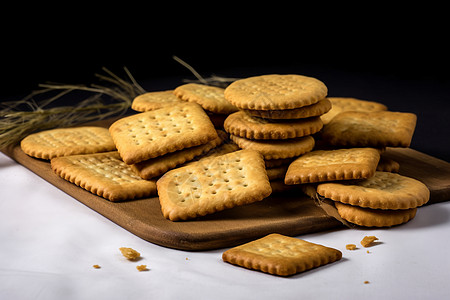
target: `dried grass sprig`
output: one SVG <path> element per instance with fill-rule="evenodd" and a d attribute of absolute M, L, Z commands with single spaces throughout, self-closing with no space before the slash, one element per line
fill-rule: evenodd
<path fill-rule="evenodd" d="M 59 84 L 43 84 L 39 85 L 42 89 L 33 92 L 21 100 L 1 104 L 4 108 L 0 110 L 0 148 L 15 145 L 26 136 L 34 132 L 59 127 L 67 127 L 91 121 L 101 120 L 125 114 L 129 109 L 134 98 L 138 95 L 146 92 L 135 80 L 128 69 L 124 68 L 129 81 L 122 79 L 104 67 L 103 70 L 106 74 L 95 74 L 100 80 L 105 81 L 110 85 L 93 84 L 89 86 L 83 85 Z M 77 92 L 83 94 L 82 99 L 73 106 L 55 106 L 56 102 L 68 96 Z M 34 100 L 38 97 L 43 99 L 39 101 Z"/>

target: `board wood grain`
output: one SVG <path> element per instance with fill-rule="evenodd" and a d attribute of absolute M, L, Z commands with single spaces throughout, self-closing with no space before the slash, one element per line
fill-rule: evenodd
<path fill-rule="evenodd" d="M 125 229 L 147 241 L 166 247 L 183 250 L 204 250 L 235 246 L 271 233 L 278 233 L 292 236 L 321 231 L 343 225 L 326 214 L 322 209 L 315 205 L 314 201 L 304 195 L 300 190 L 271 196 L 263 201 L 244 206 L 238 207 L 189 221 L 179 222 L 172 222 L 163 217 L 157 197 L 114 203 L 93 194 L 57 176 L 52 170 L 48 161 L 32 158 L 25 154 L 18 146 L 3 149 L 3 152 L 47 181 Z M 388 148 L 385 154 L 400 163 L 400 174 L 418 179 L 427 185 L 431 193 L 430 203 L 440 202 L 450 200 L 450 164 L 446 162 L 411 149 L 403 148 Z"/>

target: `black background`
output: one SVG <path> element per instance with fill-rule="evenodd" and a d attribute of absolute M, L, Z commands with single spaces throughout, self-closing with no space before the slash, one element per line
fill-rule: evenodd
<path fill-rule="evenodd" d="M 132 5 L 126 2 L 116 7 L 94 8 L 86 6 L 48 7 L 13 7 L 3 10 L 1 29 L 0 101 L 19 99 L 36 88 L 39 83 L 49 82 L 90 84 L 96 81 L 95 74 L 105 67 L 123 77 L 123 66 L 127 67 L 138 81 L 149 91 L 173 88 L 180 84 L 183 78 L 194 79 L 188 70 L 172 59 L 175 54 L 190 64 L 203 76 L 217 75 L 239 77 L 271 73 L 294 73 L 317 77 L 329 87 L 329 96 L 353 97 L 382 102 L 391 110 L 417 113 L 418 121 L 412 147 L 450 162 L 449 125 L 448 119 L 450 83 L 448 49 L 448 28 L 443 15 L 444 8 L 434 7 L 352 7 L 341 10 L 319 3 L 318 7 L 305 7 L 300 3 L 294 6 L 245 6 L 231 2 L 196 7 L 193 14 L 190 7 L 180 7 L 174 4 L 164 7 Z"/>

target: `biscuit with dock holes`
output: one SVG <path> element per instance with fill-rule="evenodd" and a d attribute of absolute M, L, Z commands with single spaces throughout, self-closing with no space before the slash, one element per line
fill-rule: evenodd
<path fill-rule="evenodd" d="M 268 119 L 284 119 L 282 120 L 291 119 L 297 119 L 321 116 L 328 112 L 331 108 L 331 102 L 326 98 L 314 104 L 298 108 L 293 109 L 275 110 L 255 110 L 245 109 L 244 111 L 248 114 L 252 116 L 257 117 Z"/>
<path fill-rule="evenodd" d="M 321 116 L 321 118 L 324 124 L 328 124 L 331 120 L 333 118 L 340 113 L 346 111 L 368 111 L 366 112 L 375 111 L 386 111 L 387 107 L 383 104 L 378 102 L 346 97 L 327 97 L 331 103 L 332 107 L 328 112 Z"/>
<path fill-rule="evenodd" d="M 364 208 L 341 203 L 339 202 L 335 202 L 336 209 L 341 217 L 345 220 L 349 222 L 360 226 L 371 227 L 389 227 L 406 223 L 415 217 L 418 208 L 403 209 L 399 210 L 387 210 Z"/>
<path fill-rule="evenodd" d="M 276 110 L 293 109 L 310 105 L 318 102 L 326 97 L 328 91 L 324 83 L 315 78 L 299 75 L 291 74 L 287 75 L 272 74 L 245 78 L 233 82 L 224 91 L 225 98 L 232 104 L 240 109 L 265 110 Z"/>
<path fill-rule="evenodd" d="M 385 111 L 367 112 L 348 111 L 339 114 L 335 117 L 323 128 L 321 136 L 324 141 L 330 145 L 344 147 L 372 147 L 376 148 L 389 147 L 409 147 L 414 133 L 417 118 L 415 114 L 409 113 Z"/>
<path fill-rule="evenodd" d="M 226 251 L 222 254 L 223 261 L 249 269 L 256 270 L 275 275 L 284 276 L 288 276 L 340 260 L 342 257 L 342 252 L 336 249 L 313 243 L 299 239 L 278 234 L 271 234 L 264 237 L 233 248 Z"/>
<path fill-rule="evenodd" d="M 173 221 L 186 220 L 194 218 L 237 206 L 251 203 L 262 200 L 270 195 L 272 191 L 267 175 L 263 158 L 258 152 L 249 150 L 241 150 L 235 152 L 199 161 L 167 172 L 157 181 L 157 188 L 162 212 L 164 217 Z"/>
<path fill-rule="evenodd" d="M 329 199 L 347 204 L 375 209 L 408 209 L 421 206 L 428 202 L 430 196 L 430 192 L 426 185 L 415 179 L 404 176 L 394 173 L 377 171 L 374 176 L 364 180 L 347 182 L 334 182 L 322 183 L 317 186 L 317 193 L 322 196 Z"/>
<path fill-rule="evenodd" d="M 109 129 L 112 137 L 119 153 L 125 163 L 129 164 L 133 164 L 179 150 L 204 144 L 217 137 L 217 133 L 213 125 L 203 109 L 198 104 L 192 103 L 180 103 L 178 104 L 151 111 L 141 113 L 120 119 L 111 125 Z"/>
<path fill-rule="evenodd" d="M 263 155 L 265 160 L 269 160 L 291 158 L 295 157 L 308 152 L 312 150 L 314 146 L 315 142 L 314 138 L 310 136 L 307 136 L 294 139 L 274 140 L 252 140 L 232 135 L 230 135 L 231 140 L 232 140 L 242 149 L 246 149 L 255 150 L 259 152 Z"/>
<path fill-rule="evenodd" d="M 361 179 L 368 178 L 374 175 L 380 158 L 379 151 L 373 148 L 352 148 L 348 149 L 326 150 L 316 150 L 305 154 L 294 160 L 290 165 L 287 171 L 285 179 L 285 183 L 290 185 L 295 184 L 311 183 L 318 182 L 340 180 Z"/>
<path fill-rule="evenodd" d="M 131 108 L 136 111 L 143 112 L 154 110 L 164 107 L 171 106 L 183 101 L 177 97 L 173 94 L 173 90 L 167 90 L 165 91 L 158 91 L 145 93 L 138 96 L 133 99 L 132 103 Z"/>
<path fill-rule="evenodd" d="M 324 125 L 319 117 L 315 117 L 300 119 L 278 121 L 273 121 L 256 117 L 252 117 L 243 111 L 239 111 L 228 116 L 224 123 L 224 130 L 233 135 L 243 137 L 249 139 L 285 139 L 301 137 L 313 134 L 321 130 Z"/>
<path fill-rule="evenodd" d="M 239 109 L 234 106 L 228 101 L 224 98 L 224 89 L 219 87 L 204 85 L 205 84 L 189 83 L 177 87 L 174 91 L 174 94 L 178 97 L 183 100 L 197 103 L 202 106 L 205 110 L 219 114 L 229 114 L 237 111 Z"/>
<path fill-rule="evenodd" d="M 51 167 L 54 172 L 67 181 L 71 182 L 92 193 L 112 201 L 116 201 L 127 200 L 146 197 L 156 194 L 156 185 L 155 181 L 148 181 L 142 179 L 132 171 L 130 166 L 124 163 L 118 154 L 115 150 L 114 152 L 78 155 L 53 158 L 51 161 Z"/>
<path fill-rule="evenodd" d="M 107 129 L 102 127 L 84 126 L 85 127 L 62 128 L 54 129 L 43 131 L 29 135 L 22 140 L 20 144 L 21 148 L 27 155 L 38 158 L 48 160 L 55 157 L 79 154 L 84 154 L 101 152 L 114 151 L 116 148 L 110 134 Z"/>
<path fill-rule="evenodd" d="M 205 144 L 188 148 L 173 152 L 141 162 L 129 166 L 143 179 L 150 179 L 161 175 L 167 171 L 174 168 L 179 165 L 191 160 L 195 157 L 203 154 L 207 152 L 221 144 L 226 137 L 226 133 L 220 130 L 217 138 L 212 140 Z"/>

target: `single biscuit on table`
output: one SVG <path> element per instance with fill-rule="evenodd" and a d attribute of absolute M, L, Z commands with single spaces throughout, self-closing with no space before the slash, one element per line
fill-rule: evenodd
<path fill-rule="evenodd" d="M 317 193 L 322 196 L 329 199 L 347 204 L 375 209 L 408 209 L 421 206 L 428 202 L 430 196 L 430 192 L 426 185 L 415 179 L 404 176 L 394 173 L 376 171 L 374 176 L 364 180 L 348 182 L 334 182 L 322 183 L 317 186 Z"/>
<path fill-rule="evenodd" d="M 349 222 L 360 226 L 369 227 L 389 227 L 406 223 L 415 217 L 418 208 L 403 209 L 397 210 L 388 210 L 376 209 L 364 208 L 356 206 L 340 203 L 342 202 L 335 202 L 336 209 L 341 217 L 345 220 Z"/>
<path fill-rule="evenodd" d="M 377 148 L 388 147 L 409 147 L 412 139 L 416 124 L 417 117 L 414 113 L 392 112 L 388 111 L 366 112 L 348 111 L 339 114 L 331 120 L 331 122 L 324 127 L 321 133 L 322 140 L 331 145 L 346 147 L 373 147 Z"/>
<path fill-rule="evenodd" d="M 298 119 L 314 117 L 318 116 L 322 116 L 330 110 L 332 106 L 330 101 L 326 98 L 314 104 L 293 109 L 275 110 L 253 110 L 247 109 L 243 110 L 248 114 L 252 116 L 257 117 L 268 119 L 280 119 L 284 120 L 291 119 Z"/>
<path fill-rule="evenodd" d="M 28 155 L 37 158 L 48 160 L 56 157 L 79 154 L 85 154 L 112 151 L 116 149 L 115 145 L 107 128 L 100 127 L 88 126 L 82 126 L 84 127 L 62 128 L 47 130 L 32 134 L 29 135 L 22 140 L 20 144 L 22 150 Z"/>
<path fill-rule="evenodd" d="M 218 137 L 212 140 L 205 144 L 184 149 L 169 153 L 164 155 L 140 162 L 136 164 L 130 165 L 133 170 L 143 179 L 150 179 L 161 175 L 167 171 L 175 167 L 193 159 L 197 156 L 204 154 L 221 144 L 228 135 L 223 131 L 218 131 Z"/>
<path fill-rule="evenodd" d="M 359 179 L 368 178 L 374 175 L 380 158 L 379 150 L 372 148 L 352 148 L 348 149 L 326 150 L 315 150 L 305 154 L 294 160 L 290 165 L 286 173 L 285 179 L 285 183 L 290 185 L 295 184 L 311 183 L 318 182 L 340 180 Z"/>
<path fill-rule="evenodd" d="M 272 190 L 266 173 L 264 160 L 258 152 L 250 150 L 240 150 L 227 154 L 202 160 L 177 169 L 172 170 L 164 174 L 157 182 L 157 188 L 162 212 L 164 217 L 173 221 L 185 220 L 194 218 L 237 206 L 251 203 L 262 200 L 270 195 Z"/>
<path fill-rule="evenodd" d="M 229 137 L 242 149 L 247 149 L 254 150 L 259 152 L 263 155 L 265 160 L 281 159 L 292 158 L 311 151 L 313 149 L 315 142 L 314 138 L 311 136 L 306 136 L 294 139 L 274 140 L 252 140 L 232 135 Z"/>
<path fill-rule="evenodd" d="M 171 106 L 179 103 L 184 102 L 173 94 L 173 90 L 167 90 L 163 91 L 150 92 L 142 94 L 134 98 L 131 105 L 131 108 L 136 111 L 143 112 L 159 109 L 163 107 Z"/>
<path fill-rule="evenodd" d="M 330 263 L 340 260 L 342 257 L 342 252 L 336 249 L 294 238 L 278 234 L 271 234 L 264 237 L 230 249 L 226 251 L 222 254 L 223 261 L 249 269 L 256 270 L 275 275 L 284 276 L 289 276 Z"/>
<path fill-rule="evenodd" d="M 239 111 L 228 116 L 224 123 L 224 129 L 229 133 L 233 135 L 243 137 L 249 139 L 285 139 L 301 137 L 313 134 L 321 130 L 324 125 L 319 117 L 314 117 L 302 119 L 278 121 L 272 121 L 256 117 L 252 117 L 243 111 Z"/>
<path fill-rule="evenodd" d="M 217 137 L 217 133 L 212 123 L 204 111 L 198 104 L 192 103 L 180 103 L 178 104 L 156 110 L 141 113 L 120 119 L 111 125 L 109 129 L 112 137 L 119 153 L 125 163 L 129 164 L 133 164 L 179 150 L 204 144 Z"/>
<path fill-rule="evenodd" d="M 205 84 L 189 83 L 177 87 L 174 91 L 174 94 L 178 97 L 183 100 L 197 103 L 202 106 L 206 110 L 214 113 L 221 114 L 229 114 L 238 111 L 238 108 L 233 105 L 225 99 L 224 94 L 224 89 L 219 87 L 204 85 Z"/>
<path fill-rule="evenodd" d="M 156 194 L 156 182 L 144 180 L 134 173 L 130 166 L 124 163 L 117 152 L 112 152 L 56 157 L 51 160 L 51 167 L 54 172 L 64 179 L 75 184 L 92 193 L 112 201 L 130 200 L 131 199 L 147 197 Z"/>
<path fill-rule="evenodd" d="M 310 105 L 318 102 L 326 97 L 328 90 L 324 83 L 315 78 L 299 75 L 291 74 L 287 75 L 272 74 L 245 78 L 233 82 L 224 91 L 225 98 L 232 104 L 240 109 L 265 110 L 276 110 L 293 109 Z"/>
<path fill-rule="evenodd" d="M 334 117 L 340 113 L 347 111 L 368 111 L 366 112 L 375 111 L 386 111 L 387 107 L 383 104 L 378 102 L 346 97 L 328 97 L 328 99 L 331 103 L 332 107 L 329 111 L 321 116 L 322 120 L 324 124 L 328 124 Z"/>

